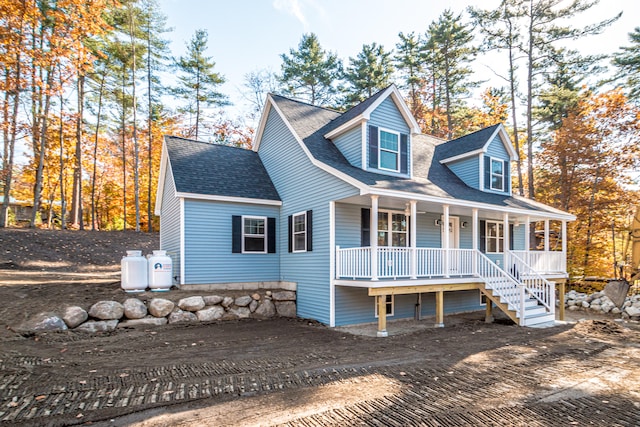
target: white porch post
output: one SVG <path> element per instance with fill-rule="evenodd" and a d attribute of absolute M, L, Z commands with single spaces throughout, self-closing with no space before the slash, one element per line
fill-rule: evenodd
<path fill-rule="evenodd" d="M 530 221 L 530 216 L 527 215 L 525 219 L 525 225 L 524 223 L 525 229 L 525 261 L 528 265 L 532 265 L 532 263 L 530 257 L 531 238 Z"/>
<path fill-rule="evenodd" d="M 562 242 L 562 254 L 563 254 L 561 266 L 562 270 L 566 272 L 567 268 L 566 264 L 567 250 L 567 221 L 563 220 L 562 223 L 562 232 L 561 230 L 562 236 L 561 234 Z"/>
<path fill-rule="evenodd" d="M 417 279 L 417 241 L 417 200 L 410 200 L 410 246 L 411 250 L 410 265 L 410 273 L 411 279 Z"/>
<path fill-rule="evenodd" d="M 442 245 L 444 249 L 444 269 L 445 277 L 449 278 L 449 258 L 450 254 L 449 247 L 449 220 L 450 222 L 449 213 L 449 205 L 443 205 L 443 209 L 442 240 Z"/>
<path fill-rule="evenodd" d="M 509 249 L 510 245 L 509 226 L 509 214 L 505 212 L 503 215 L 503 260 L 504 264 L 503 268 L 506 272 L 510 267 L 511 262 Z"/>
<path fill-rule="evenodd" d="M 478 265 L 477 255 L 475 252 L 477 252 L 479 248 L 478 217 L 478 209 L 473 207 L 472 212 L 472 248 L 474 251 L 472 260 L 473 264 L 473 272 L 474 276 L 478 276 L 478 268 L 477 263 Z"/>
<path fill-rule="evenodd" d="M 550 265 L 549 254 L 550 247 L 549 236 L 549 220 L 545 218 L 544 225 L 544 267 L 545 271 L 551 271 Z"/>
<path fill-rule="evenodd" d="M 378 257 L 378 239 L 377 241 L 378 233 L 378 195 L 371 195 L 371 201 L 370 228 L 370 235 L 371 257 L 370 263 L 371 269 L 371 281 L 378 281 L 378 267 L 377 263 Z"/>

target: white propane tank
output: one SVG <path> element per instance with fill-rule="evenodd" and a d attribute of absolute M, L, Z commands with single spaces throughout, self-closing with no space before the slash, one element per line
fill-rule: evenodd
<path fill-rule="evenodd" d="M 146 290 L 148 284 L 147 281 L 147 259 L 142 256 L 142 251 L 136 250 L 127 250 L 127 255 L 122 258 L 121 265 L 121 288 L 128 292 L 141 292 Z"/>
<path fill-rule="evenodd" d="M 168 291 L 171 287 L 173 283 L 172 276 L 172 259 L 166 255 L 166 251 L 162 250 L 154 250 L 152 255 L 148 256 L 148 272 L 149 286 L 152 291 Z"/>

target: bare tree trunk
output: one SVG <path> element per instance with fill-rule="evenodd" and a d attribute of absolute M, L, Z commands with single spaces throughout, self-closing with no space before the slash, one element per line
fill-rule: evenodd
<path fill-rule="evenodd" d="M 533 52 L 534 46 L 533 27 L 534 21 L 533 14 L 534 2 L 530 1 L 530 16 L 528 54 L 527 85 L 527 110 L 526 114 L 527 120 L 527 153 L 528 192 L 528 198 L 535 200 L 535 193 L 533 169 L 533 133 L 532 112 L 533 108 L 532 104 L 533 94 L 533 71 L 534 65 Z"/>
<path fill-rule="evenodd" d="M 595 201 L 595 197 L 598 189 L 599 179 L 599 170 L 598 168 L 596 174 L 592 188 L 589 206 L 588 214 L 587 227 L 585 247 L 585 252 L 583 264 L 583 274 L 587 275 L 588 269 L 591 246 L 592 236 L 592 227 Z"/>
<path fill-rule="evenodd" d="M 40 119 L 41 121 L 41 130 L 39 133 L 39 150 L 38 163 L 34 193 L 34 201 L 30 227 L 35 229 L 37 216 L 40 206 L 40 202 L 42 187 L 44 165 L 48 124 L 48 117 L 51 101 L 51 95 L 43 91 L 47 94 L 45 96 L 44 109 Z M 49 69 L 47 72 L 47 77 L 46 88 L 51 88 L 53 77 L 53 71 Z"/>
<path fill-rule="evenodd" d="M 126 185 L 127 181 L 126 176 L 126 122 L 125 118 L 126 114 L 125 87 L 125 71 L 123 63 L 122 78 L 122 114 L 122 156 L 123 178 L 123 231 L 126 231 L 127 227 L 127 200 L 126 196 L 127 192 Z"/>
<path fill-rule="evenodd" d="M 77 100 L 78 116 L 76 126 L 76 139 L 75 160 L 72 203 L 72 224 L 82 230 L 84 229 L 82 207 L 82 130 L 85 75 L 79 74 L 77 84 Z"/>
<path fill-rule="evenodd" d="M 7 227 L 8 223 L 8 212 L 10 201 L 10 195 L 13 178 L 12 176 L 14 163 L 15 145 L 17 133 L 17 121 L 19 110 L 19 105 L 20 89 L 19 85 L 21 69 L 20 64 L 20 54 L 16 53 L 16 83 L 11 97 L 10 96 L 9 91 L 5 92 L 5 102 L 4 109 L 5 123 L 9 123 L 9 129 L 4 128 L 3 132 L 4 138 L 3 161 L 4 180 L 3 202 L 0 211 L 0 227 Z M 13 97 L 13 110 L 9 120 L 9 99 Z M 7 83 L 10 79 L 8 70 L 7 72 Z"/>
<path fill-rule="evenodd" d="M 99 91 L 97 118 L 95 133 L 93 156 L 93 171 L 91 185 L 92 185 L 91 192 L 91 212 L 92 230 L 96 230 L 96 211 L 95 200 L 96 186 L 97 164 L 97 155 L 101 117 L 102 106 L 105 78 L 106 74 L 102 74 Z"/>
<path fill-rule="evenodd" d="M 129 16 L 130 38 L 132 50 L 132 98 L 133 126 L 133 132 L 134 162 L 134 188 L 135 210 L 135 231 L 140 233 L 140 202 L 139 179 L 139 147 L 137 137 L 137 110 L 136 87 L 136 54 L 134 33 L 133 16 L 132 8 L 130 6 L 129 11 Z"/>
<path fill-rule="evenodd" d="M 150 20 L 147 20 L 147 70 L 148 92 L 148 168 L 147 203 L 148 232 L 153 232 L 152 215 L 152 209 L 151 205 L 152 199 L 152 180 L 153 176 L 152 169 L 153 168 L 152 161 L 152 145 L 153 141 L 152 126 L 152 69 L 151 60 L 152 62 L 151 53 L 151 35 Z"/>
<path fill-rule="evenodd" d="M 66 229 L 65 213 L 66 209 L 65 189 L 64 180 L 64 137 L 63 110 L 64 102 L 62 92 L 60 95 L 60 130 L 59 141 L 60 145 L 59 154 L 59 164 L 60 170 L 59 175 L 60 189 L 61 211 L 60 219 L 61 223 L 61 229 Z M 48 217 L 51 219 L 52 214 Z"/>

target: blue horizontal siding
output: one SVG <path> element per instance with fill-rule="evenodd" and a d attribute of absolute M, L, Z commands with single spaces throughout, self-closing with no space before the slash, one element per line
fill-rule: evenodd
<path fill-rule="evenodd" d="M 283 202 L 280 213 L 281 232 L 279 238 L 278 246 L 281 250 L 280 259 L 280 279 L 297 283 L 297 313 L 299 317 L 315 319 L 323 323 L 330 323 L 330 282 L 331 278 L 330 263 L 329 231 L 329 202 L 335 200 L 359 194 L 359 190 L 313 165 L 276 111 L 271 109 L 265 126 L 258 153 L 276 188 Z M 304 253 L 288 253 L 288 216 L 308 210 L 313 210 L 313 251 Z"/>
<path fill-rule="evenodd" d="M 357 126 L 357 127 L 334 139 L 333 142 L 338 148 L 349 162 L 353 166 L 360 168 L 362 167 L 362 130 L 361 126 Z"/>
<path fill-rule="evenodd" d="M 487 155 L 504 160 L 509 160 L 510 158 L 508 153 L 502 141 L 497 134 L 489 144 L 486 151 Z"/>
<path fill-rule="evenodd" d="M 450 170 L 468 186 L 476 189 L 480 189 L 480 155 L 447 164 Z"/>
<path fill-rule="evenodd" d="M 375 298 L 368 296 L 368 289 L 343 287 L 338 286 L 336 290 L 336 326 L 376 322 L 375 311 Z M 444 314 L 451 314 L 481 310 L 486 306 L 481 304 L 479 291 L 475 290 L 463 291 L 444 292 Z M 394 308 L 394 315 L 386 317 L 389 320 L 414 318 L 418 294 L 395 295 Z M 435 317 L 435 293 L 422 293 L 421 317 Z M 444 318 L 445 324 L 448 320 Z"/>
<path fill-rule="evenodd" d="M 175 187 L 171 170 L 170 165 L 167 165 L 163 186 L 162 204 L 160 210 L 160 249 L 165 250 L 168 256 L 172 259 L 173 273 L 173 277 L 179 276 L 181 256 L 180 251 L 180 226 L 181 222 L 180 213 L 180 200 L 176 196 Z"/>
<path fill-rule="evenodd" d="M 525 250 L 525 235 L 526 237 L 525 228 L 523 224 L 518 225 L 513 227 L 513 237 L 512 235 L 513 242 L 513 246 L 514 250 Z"/>
<path fill-rule="evenodd" d="M 412 159 L 412 153 L 410 129 L 400 111 L 391 98 L 387 97 L 371 114 L 368 124 L 379 128 L 383 128 L 408 135 L 407 153 L 408 159 Z M 369 154 L 367 148 L 366 159 L 368 169 L 376 171 L 380 173 L 399 176 L 405 176 L 404 174 L 396 173 L 388 171 L 369 168 Z M 410 160 L 407 169 L 407 175 L 411 176 L 411 162 Z M 369 126 L 367 126 L 367 142 L 369 139 Z"/>
<path fill-rule="evenodd" d="M 276 218 L 276 232 L 280 234 L 279 208 L 275 206 L 267 206 L 247 204 L 240 204 L 186 199 L 184 208 L 185 220 L 185 284 L 266 281 L 277 281 L 280 277 L 279 257 L 282 250 L 282 245 L 276 245 L 276 254 L 252 254 L 232 253 L 232 215 L 266 216 Z"/>

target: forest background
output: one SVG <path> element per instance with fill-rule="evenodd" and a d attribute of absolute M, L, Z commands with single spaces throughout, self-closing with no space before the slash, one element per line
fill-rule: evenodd
<path fill-rule="evenodd" d="M 153 214 L 163 135 L 168 134 L 249 148 L 267 93 L 277 93 L 329 108 L 345 110 L 394 82 L 400 89 L 424 133 L 451 139 L 499 122 L 505 123 L 520 157 L 512 177 L 514 192 L 575 214 L 578 220 L 568 226 L 569 269 L 572 276 L 615 276 L 630 255 L 628 241 L 633 208 L 639 203 L 638 174 L 640 163 L 640 28 L 628 28 L 627 42 L 605 54 L 577 49 L 587 40 L 619 24 L 622 9 L 588 22 L 581 18 L 599 5 L 597 0 L 504 0 L 491 2 L 491 8 L 469 7 L 445 9 L 420 30 L 402 29 L 402 23 L 377 21 L 371 25 L 400 25 L 394 45 L 386 47 L 374 40 L 364 43 L 358 53 L 345 58 L 323 46 L 317 34 L 312 31 L 301 6 L 313 5 L 312 0 L 275 0 L 272 5 L 293 15 L 303 27 L 298 46 L 281 46 L 275 69 L 259 65 L 234 78 L 237 93 L 224 92 L 226 77 L 218 69 L 212 47 L 232 46 L 233 37 L 210 41 L 208 28 L 190 29 L 191 36 L 178 56 L 170 50 L 173 31 L 157 0 L 0 0 L 0 78 L 2 162 L 0 170 L 0 226 L 17 225 L 21 206 L 28 226 L 71 229 L 157 231 L 158 219 Z M 256 56 L 270 29 L 266 18 L 266 28 L 243 30 L 256 39 Z M 496 58 L 494 66 L 476 67 L 481 58 Z M 252 52 L 237 51 L 237 57 L 252 58 Z M 365 3 L 384 12 L 379 1 Z M 166 0 L 164 5 L 172 10 L 176 3 Z M 216 13 L 210 13 L 211 25 L 215 26 Z"/>

